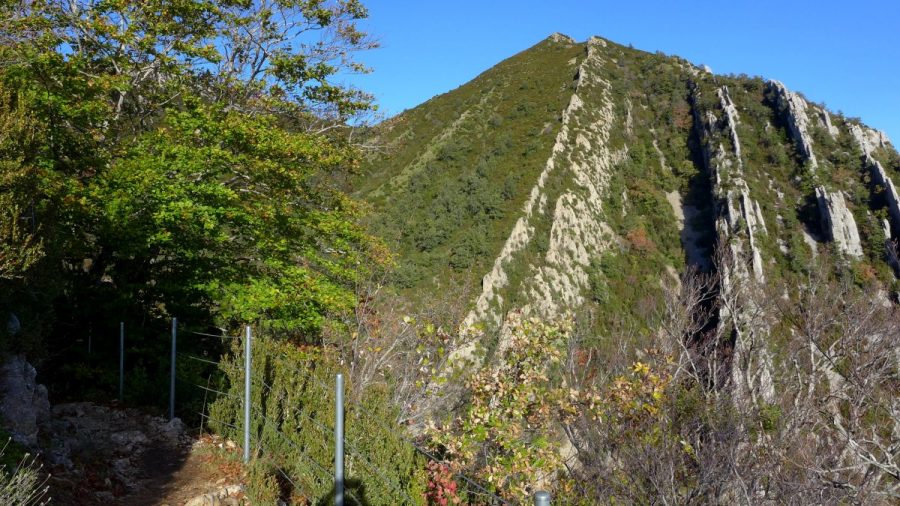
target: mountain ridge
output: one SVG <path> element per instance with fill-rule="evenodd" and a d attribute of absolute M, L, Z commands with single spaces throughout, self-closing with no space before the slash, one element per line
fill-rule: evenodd
<path fill-rule="evenodd" d="M 694 65 L 680 58 L 631 49 L 595 36 L 580 44 L 563 34 L 553 34 L 531 48 L 509 58 L 460 87 L 384 122 L 378 135 L 392 156 L 368 161 L 361 197 L 373 203 L 378 217 L 372 222 L 399 246 L 402 279 L 405 267 L 418 266 L 423 273 L 403 279 L 407 288 L 441 284 L 444 277 L 477 280 L 482 286 L 464 323 L 500 325 L 504 313 L 515 307 L 546 317 L 579 307 L 602 285 L 595 264 L 611 249 L 641 250 L 655 266 L 655 275 L 684 271 L 688 264 L 708 264 L 714 242 L 731 242 L 732 254 L 748 257 L 747 269 L 760 283 L 783 257 L 813 258 L 821 247 L 835 243 L 838 255 L 873 263 L 886 287 L 894 280 L 880 265 L 899 268 L 886 247 L 897 236 L 900 208 L 892 178 L 900 173 L 896 152 L 885 134 L 809 102 L 777 81 L 712 74 L 708 67 Z M 495 189 L 500 174 L 520 178 L 507 204 L 454 219 L 447 231 L 435 230 L 433 242 L 415 228 L 423 223 L 438 223 L 467 203 L 432 204 L 449 194 L 421 181 L 409 179 L 426 170 L 435 178 L 475 173 Z M 516 113 L 535 102 L 529 98 L 510 111 L 502 106 L 527 87 L 544 85 L 531 79 L 537 66 L 572 78 L 567 84 L 557 75 L 557 87 L 544 86 L 554 97 L 559 112 L 555 123 Z M 514 150 L 529 146 L 545 158 L 523 173 L 518 162 L 486 156 L 512 120 L 519 131 L 505 140 Z M 469 218 L 478 228 L 474 262 L 453 261 L 471 236 L 459 238 Z M 462 154 L 448 152 L 447 146 L 466 138 L 466 131 L 479 131 L 484 150 L 466 144 Z M 388 227 L 384 218 L 395 200 L 419 200 L 411 205 L 424 213 L 405 207 Z M 638 221 L 627 218 L 634 194 L 648 198 Z M 700 236 L 705 257 L 678 238 Z M 699 229 L 689 222 L 678 229 L 678 215 L 691 215 L 695 222 L 701 213 Z M 466 108 L 457 114 L 446 103 L 465 102 Z M 648 177 L 668 186 L 649 190 Z M 420 134 L 425 143 L 417 145 L 411 138 Z M 868 205 L 865 198 L 885 200 Z"/>
<path fill-rule="evenodd" d="M 576 409 L 580 422 L 559 420 L 536 438 L 552 441 L 554 455 L 590 483 L 609 476 L 596 497 L 603 497 L 623 479 L 616 470 L 652 481 L 671 470 L 653 468 L 649 461 L 670 462 L 650 448 L 671 443 L 673 460 L 687 459 L 686 482 L 721 482 L 723 489 L 708 492 L 716 503 L 807 500 L 804 494 L 815 493 L 828 504 L 833 482 L 894 494 L 891 471 L 897 431 L 896 402 L 879 400 L 897 384 L 896 314 L 900 287 L 896 239 L 900 233 L 900 156 L 885 134 L 809 101 L 779 81 L 718 74 L 674 56 L 635 50 L 595 36 L 580 44 L 562 35 L 554 35 L 484 72 L 473 81 L 403 113 L 377 132 L 385 151 L 365 161 L 358 196 L 372 205 L 369 226 L 396 250 L 398 263 L 391 285 L 412 315 L 432 304 L 460 305 L 459 331 L 442 343 L 442 372 L 437 385 L 453 384 L 452 378 L 497 378 L 514 369 L 509 385 L 468 392 L 501 411 L 507 389 L 530 388 L 527 378 L 536 373 L 574 398 L 597 387 L 610 389 L 609 397 L 593 397 Z M 588 417 L 592 406 L 614 406 L 626 397 L 627 419 Z M 564 329 L 565 338 L 527 349 L 527 343 L 549 325 Z M 629 423 L 647 416 L 634 447 L 627 446 Z M 428 408 L 442 426 L 453 407 L 437 403 Z M 720 462 L 742 466 L 749 485 L 721 469 Z M 431 387 L 434 399 L 454 398 L 453 388 Z M 679 428 L 668 442 L 654 438 L 668 424 Z M 638 381 L 646 396 L 634 401 L 629 381 Z M 806 465 L 779 456 L 807 452 Z M 454 426 L 468 435 L 481 419 Z M 473 287 L 456 302 L 446 300 L 461 287 Z M 810 489 L 785 484 L 782 477 L 797 472 L 794 480 Z M 532 399 L 543 413 L 555 409 Z M 653 402 L 672 403 L 659 411 Z"/>

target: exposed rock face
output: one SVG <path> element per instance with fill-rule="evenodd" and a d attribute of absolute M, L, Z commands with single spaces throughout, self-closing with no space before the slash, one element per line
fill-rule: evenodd
<path fill-rule="evenodd" d="M 574 39 L 567 35 L 557 32 L 550 35 L 548 39 L 554 42 L 560 43 L 571 44 L 575 44 L 576 42 Z"/>
<path fill-rule="evenodd" d="M 882 223 L 882 227 L 885 238 L 885 246 L 887 254 L 886 254 L 888 262 L 894 270 L 896 276 L 900 276 L 900 247 L 893 237 L 889 221 L 885 219 Z"/>
<path fill-rule="evenodd" d="M 863 254 L 858 229 L 852 214 L 848 209 L 844 195 L 840 192 L 830 192 L 824 187 L 817 187 L 816 194 L 822 225 L 828 240 L 834 241 L 841 253 L 854 258 L 860 258 Z M 812 145 L 812 140 L 809 134 L 809 121 L 806 102 L 798 95 L 787 90 L 783 84 L 777 81 L 770 81 L 769 86 L 776 91 L 778 107 L 784 109 L 789 129 L 797 147 L 813 169 L 817 168 L 818 164 Z M 837 128 L 832 125 L 829 112 L 812 107 L 821 124 L 832 138 L 836 138 L 839 132 Z M 867 157 L 871 147 L 868 138 L 859 127 L 851 128 L 851 133 L 860 144 Z"/>
<path fill-rule="evenodd" d="M 763 282 L 765 278 L 761 253 L 756 243 L 759 234 L 765 234 L 767 230 L 758 203 L 751 198 L 749 189 L 744 179 L 741 146 L 736 127 L 739 118 L 726 86 L 716 89 L 723 117 L 720 121 L 710 110 L 703 116 L 698 108 L 694 107 L 695 123 L 699 129 L 700 138 L 704 139 L 703 147 L 705 165 L 713 181 L 713 191 L 717 198 L 717 229 L 720 235 L 720 240 L 727 242 L 736 258 L 749 257 L 753 274 L 757 281 Z M 715 145 L 724 129 L 733 147 L 731 154 L 727 151 L 721 142 Z M 744 276 L 748 273 L 742 262 L 738 262 L 739 268 L 738 275 Z M 745 242 L 750 252 L 744 253 Z M 695 87 L 695 95 L 700 93 Z M 698 102 L 696 95 L 693 102 Z"/>
<path fill-rule="evenodd" d="M 15 441 L 26 446 L 33 447 L 37 445 L 37 440 L 40 424 L 47 420 L 50 414 L 50 406 L 46 388 L 36 382 L 36 369 L 21 356 L 13 356 L 0 367 L 0 411 L 2 415 L 4 427 L 9 431 Z"/>
<path fill-rule="evenodd" d="M 895 221 L 898 227 L 900 227 L 900 196 L 893 182 L 887 174 L 883 166 L 877 161 L 869 157 L 867 161 L 873 174 L 873 180 L 884 188 L 885 194 L 888 204 L 889 213 Z"/>
<path fill-rule="evenodd" d="M 734 351 L 731 363 L 731 374 L 735 400 L 739 405 L 761 397 L 768 402 L 775 398 L 771 370 L 771 358 L 764 340 L 767 329 L 764 322 L 756 321 L 752 287 L 765 281 L 762 257 L 757 242 L 758 235 L 768 233 L 759 205 L 750 196 L 750 191 L 744 179 L 740 140 L 737 133 L 738 114 L 726 86 L 716 89 L 722 116 L 720 121 L 711 110 L 702 114 L 696 104 L 700 103 L 699 86 L 693 86 L 693 96 L 695 124 L 703 146 L 704 162 L 713 184 L 713 191 L 716 198 L 716 227 L 720 243 L 726 244 L 733 258 L 729 265 L 722 265 L 720 295 L 723 300 L 745 299 L 743 305 L 721 304 L 720 325 L 731 325 L 734 339 Z M 723 133 L 728 136 L 733 148 L 731 152 L 725 149 L 721 141 Z M 750 264 L 749 270 L 745 261 L 748 256 Z"/>
<path fill-rule="evenodd" d="M 848 123 L 774 81 L 762 87 L 757 79 L 718 75 L 667 56 L 643 54 L 598 38 L 569 48 L 555 37 L 535 49 L 533 62 L 558 50 L 564 77 L 550 86 L 530 87 L 533 76 L 512 73 L 501 85 L 492 81 L 503 67 L 450 98 L 406 115 L 431 137 L 468 107 L 472 121 L 492 126 L 470 135 L 453 135 L 470 147 L 470 155 L 443 163 L 435 157 L 432 181 L 454 183 L 471 175 L 472 167 L 497 169 L 485 178 L 494 190 L 503 177 L 513 182 L 484 234 L 485 257 L 467 267 L 445 262 L 446 252 L 462 242 L 458 227 L 437 247 L 420 249 L 413 233 L 448 209 L 424 212 L 409 222 L 410 238 L 399 237 L 413 274 L 402 282 L 439 290 L 450 280 L 472 282 L 483 276 L 480 294 L 464 322 L 476 332 L 485 326 L 490 332 L 472 337 L 491 353 L 483 364 L 472 343 L 453 352 L 451 358 L 472 357 L 484 368 L 508 343 L 504 326 L 509 313 L 551 318 L 573 311 L 597 343 L 569 343 L 588 352 L 631 346 L 626 332 L 636 329 L 638 346 L 681 345 L 690 358 L 702 355 L 699 375 L 734 402 L 737 414 L 750 414 L 769 407 L 797 386 L 793 373 L 811 368 L 820 381 L 801 382 L 810 395 L 829 388 L 836 393 L 848 388 L 838 371 L 817 365 L 835 357 L 827 351 L 805 350 L 809 335 L 791 336 L 775 310 L 806 302 L 802 298 L 813 264 L 829 272 L 849 268 L 845 259 L 871 254 L 871 240 L 853 219 L 865 215 L 869 176 L 886 190 L 892 211 L 884 235 L 897 237 L 900 207 L 886 160 L 893 155 L 884 136 L 861 126 L 855 136 L 867 157 L 867 166 L 847 157 Z M 690 338 L 659 332 L 653 313 L 662 304 L 677 304 L 679 294 L 660 280 L 693 281 L 689 273 L 703 264 L 714 277 L 704 292 L 702 332 L 689 328 Z M 498 146 L 537 154 L 532 160 L 490 165 Z M 879 264 L 868 281 L 874 286 L 892 286 L 879 254 L 869 256 L 866 263 Z M 504 120 L 509 136 L 495 139 L 489 112 L 493 108 Z M 763 442 L 768 436 L 752 429 L 752 417 L 744 417 L 742 438 Z M 441 189 L 419 184 L 428 191 L 400 197 L 428 200 Z M 473 106 L 486 92 L 488 82 L 495 95 L 482 111 Z M 806 202 L 818 198 L 811 222 L 822 222 L 825 233 L 808 221 Z M 818 255 L 826 240 L 831 240 L 842 255 Z M 395 211 L 400 198 L 391 200 L 388 215 L 397 224 L 404 210 Z M 570 432 L 575 459 L 588 455 Z M 402 166 L 424 150 L 411 148 L 397 164 Z M 739 501 L 739 485 L 732 492 L 719 502 Z M 830 294 L 814 294 L 828 312 Z M 548 113 L 533 119 L 520 113 L 530 109 Z M 606 373 L 608 363 L 584 365 Z M 549 95 L 557 101 L 530 107 Z M 888 259 L 900 273 L 900 262 L 893 256 Z M 883 193 L 871 200 L 883 206 Z M 835 408 L 834 420 L 844 416 Z"/>
<path fill-rule="evenodd" d="M 725 127 L 728 128 L 734 151 L 735 160 L 742 175 L 743 169 L 743 164 L 741 156 L 741 150 L 740 141 L 737 132 L 736 127 L 739 120 L 739 116 L 736 108 L 730 96 L 727 85 L 717 89 L 717 94 L 720 101 L 720 105 L 725 114 Z"/>
<path fill-rule="evenodd" d="M 849 128 L 850 133 L 862 150 L 866 156 L 870 156 L 875 149 L 888 147 L 890 142 L 886 134 L 883 132 L 859 126 L 852 123 Z"/>
<path fill-rule="evenodd" d="M 605 48 L 607 47 L 607 43 L 603 38 L 596 36 L 591 36 L 588 40 L 587 42 L 588 46 L 592 46 L 592 45 L 601 47 Z"/>
<path fill-rule="evenodd" d="M 587 45 L 587 55 L 578 68 L 575 91 L 562 115 L 562 125 L 548 160 L 524 207 L 524 214 L 518 219 L 491 270 L 482 280 L 482 292 L 464 322 L 464 328 L 484 320 L 500 327 L 505 303 L 500 292 L 510 282 L 506 269 L 515 256 L 528 246 L 534 236 L 536 220 L 551 219 L 550 242 L 542 265 L 533 265 L 523 285 L 530 308 L 542 316 L 555 316 L 567 307 L 575 307 L 583 301 L 582 291 L 588 282 L 587 268 L 591 259 L 602 252 L 612 235 L 602 220 L 602 202 L 610 168 L 624 157 L 625 153 L 611 151 L 606 144 L 615 116 L 609 94 L 609 83 L 600 78 L 596 70 L 603 63 L 598 48 L 607 45 L 602 39 L 592 38 Z M 573 183 L 557 197 L 550 217 L 545 202 L 554 196 L 547 194 L 546 184 L 551 174 L 565 170 Z M 581 97 L 587 93 L 599 107 L 587 109 Z"/>
<path fill-rule="evenodd" d="M 842 192 L 827 192 L 824 187 L 820 187 L 815 189 L 822 222 L 823 229 L 828 235 L 830 240 L 834 241 L 840 251 L 844 254 L 854 258 L 862 258 L 863 252 L 857 227 L 852 214 L 849 210 Z"/>
<path fill-rule="evenodd" d="M 872 157 L 872 152 L 876 149 L 882 147 L 888 147 L 889 141 L 884 133 L 861 127 L 857 125 L 850 125 L 850 132 L 862 151 L 865 165 L 871 172 L 873 181 L 883 188 L 885 199 L 887 203 L 889 214 L 894 223 L 895 229 L 900 230 L 900 194 L 881 163 Z M 899 276 L 900 274 L 900 260 L 898 260 L 892 237 L 890 224 L 885 221 L 886 253 L 888 261 Z"/>
<path fill-rule="evenodd" d="M 819 120 L 820 124 L 826 131 L 832 139 L 837 139 L 840 132 L 838 128 L 832 124 L 831 117 L 829 112 L 823 109 L 816 108 L 815 111 Z"/>
<path fill-rule="evenodd" d="M 526 285 L 534 310 L 541 316 L 552 317 L 583 303 L 583 291 L 588 285 L 588 268 L 592 258 L 598 258 L 612 239 L 613 233 L 603 220 L 604 212 L 602 205 L 608 183 L 610 169 L 625 158 L 626 151 L 611 151 L 608 141 L 615 119 L 609 83 L 601 78 L 597 68 L 602 63 L 597 47 L 606 45 L 602 39 L 593 39 L 588 45 L 588 54 L 579 79 L 578 93 L 594 97 L 595 108 L 578 107 L 571 119 L 570 130 L 576 140 L 564 152 L 564 164 L 572 181 L 558 199 L 553 214 L 549 247 L 542 266 L 532 269 L 530 280 Z"/>
<path fill-rule="evenodd" d="M 772 80 L 768 84 L 776 93 L 778 107 L 785 109 L 787 123 L 791 134 L 798 148 L 803 156 L 810 164 L 814 170 L 819 166 L 812 148 L 812 140 L 809 133 L 809 119 L 807 113 L 807 105 L 804 99 L 797 94 L 789 91 L 781 82 Z"/>

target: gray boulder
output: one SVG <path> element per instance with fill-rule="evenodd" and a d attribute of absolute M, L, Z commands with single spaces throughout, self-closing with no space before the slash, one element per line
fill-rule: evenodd
<path fill-rule="evenodd" d="M 5 361 L 0 368 L 0 418 L 4 428 L 10 432 L 15 442 L 31 447 L 37 446 L 38 426 L 50 417 L 50 405 L 46 388 L 36 382 L 36 370 L 23 356 L 17 355 Z"/>

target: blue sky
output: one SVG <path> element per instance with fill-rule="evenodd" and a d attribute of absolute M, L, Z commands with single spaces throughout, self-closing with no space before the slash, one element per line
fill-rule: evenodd
<path fill-rule="evenodd" d="M 803 92 L 811 101 L 823 102 L 833 111 L 839 110 L 885 132 L 900 147 L 900 2 L 892 1 L 705 1 L 539 1 L 535 0 L 497 1 L 364 0 L 371 13 L 364 26 L 381 40 L 382 48 L 360 55 L 360 59 L 374 68 L 373 74 L 351 78 L 355 84 L 376 95 L 382 114 L 392 115 L 465 83 L 500 61 L 527 48 L 556 31 L 581 41 L 593 34 L 647 51 L 659 50 L 710 66 L 717 73 L 743 73 L 781 80 L 790 89 Z"/>

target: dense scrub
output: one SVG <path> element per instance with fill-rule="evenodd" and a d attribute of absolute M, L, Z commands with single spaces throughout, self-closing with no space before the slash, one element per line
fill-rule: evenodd
<path fill-rule="evenodd" d="M 279 341 L 276 335 L 257 337 L 253 342 L 251 434 L 254 457 L 253 467 L 254 503 L 273 503 L 275 498 L 285 495 L 314 502 L 330 500 L 333 484 L 335 395 L 334 390 L 335 374 L 342 370 L 336 358 L 326 351 L 313 347 L 298 347 L 289 342 Z M 361 391 L 351 380 L 345 384 L 346 399 L 345 426 L 345 465 L 349 498 L 359 504 L 423 504 L 427 479 L 422 459 L 397 423 L 399 412 L 384 384 Z M 220 367 L 226 373 L 217 386 L 225 389 L 209 410 L 209 427 L 237 441 L 242 441 L 243 413 L 243 395 L 244 381 L 242 348 L 237 344 Z M 292 481 L 284 488 L 279 488 L 285 479 Z"/>
<path fill-rule="evenodd" d="M 485 270 L 517 217 L 534 181 L 546 162 L 560 125 L 560 115 L 571 92 L 572 78 L 583 52 L 576 46 L 545 41 L 503 62 L 454 91 L 434 98 L 427 105 L 415 108 L 387 121 L 378 127 L 378 140 L 388 156 L 372 156 L 364 164 L 360 176 L 358 194 L 373 204 L 377 211 L 372 227 L 392 245 L 399 255 L 398 269 L 394 275 L 398 287 L 428 289 L 471 277 Z"/>

